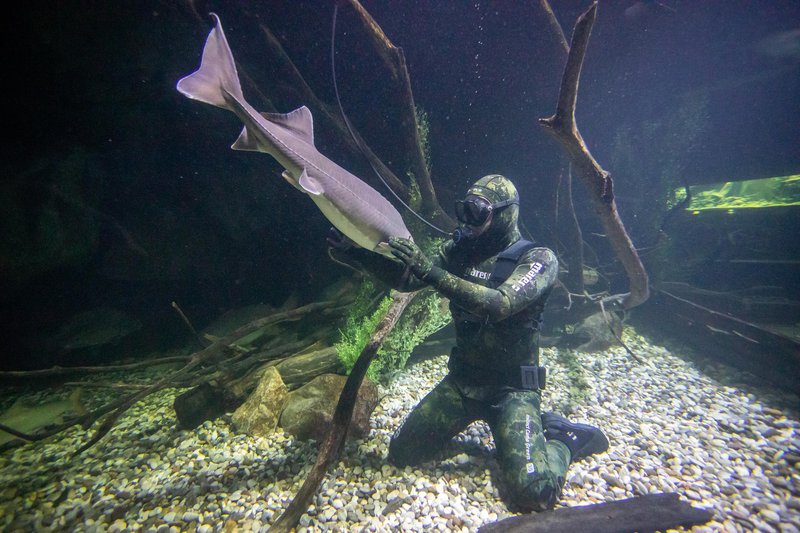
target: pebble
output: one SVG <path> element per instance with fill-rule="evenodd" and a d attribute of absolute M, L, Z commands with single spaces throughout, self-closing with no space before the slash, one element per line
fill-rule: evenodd
<path fill-rule="evenodd" d="M 569 405 L 571 419 L 601 427 L 612 442 L 609 452 L 571 465 L 560 506 L 575 506 L 673 490 L 695 506 L 712 509 L 719 520 L 696 531 L 797 531 L 800 524 L 800 481 L 798 475 L 800 428 L 797 397 L 759 386 L 746 375 L 715 363 L 701 368 L 687 357 L 648 342 L 629 327 L 625 329 L 627 343 L 645 362 L 635 365 L 621 346 L 593 354 L 570 351 L 583 368 L 588 388 L 582 401 L 571 400 L 569 372 L 561 365 L 557 348 L 545 348 L 541 357 L 550 370 L 542 409 L 556 412 Z M 49 530 L 227 533 L 265 530 L 280 516 L 301 486 L 317 453 L 317 444 L 298 442 L 280 431 L 271 438 L 254 438 L 234 433 L 227 415 L 191 431 L 175 430 L 172 403 L 181 390 L 164 390 L 136 404 L 105 438 L 74 461 L 68 459 L 87 435 L 79 430 L 0 453 L 0 530 Z M 385 462 L 389 440 L 407 413 L 446 373 L 446 356 L 421 362 L 399 374 L 380 391 L 382 399 L 372 417 L 372 430 L 365 440 L 347 443 L 313 500 L 313 506 L 301 517 L 298 531 L 476 531 L 480 526 L 512 515 L 493 482 L 496 465 L 493 439 L 485 422 L 475 422 L 456 438 L 443 459 L 401 470 Z"/>

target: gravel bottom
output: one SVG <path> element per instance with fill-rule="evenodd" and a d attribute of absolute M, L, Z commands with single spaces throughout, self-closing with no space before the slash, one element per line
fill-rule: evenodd
<path fill-rule="evenodd" d="M 625 341 L 644 363 L 636 363 L 621 346 L 597 353 L 568 352 L 580 361 L 588 388 L 583 393 L 569 385 L 574 381 L 561 362 L 566 352 L 549 347 L 542 352 L 550 373 L 543 404 L 546 410 L 570 410 L 569 418 L 603 427 L 612 445 L 608 452 L 571 465 L 560 506 L 576 506 L 665 491 L 678 492 L 688 503 L 713 510 L 717 520 L 692 531 L 800 531 L 800 455 L 798 397 L 758 386 L 753 378 L 712 362 L 700 364 L 652 344 L 627 327 Z M 287 506 L 303 482 L 316 456 L 316 444 L 299 442 L 283 432 L 266 439 L 234 434 L 227 416 L 190 431 L 176 430 L 172 401 L 181 391 L 172 389 L 153 395 L 133 408 L 102 441 L 76 458 L 73 453 L 88 436 L 79 427 L 46 442 L 34 443 L 0 454 L 0 531 L 149 531 L 158 532 L 265 531 Z M 382 400 L 371 418 L 373 429 L 367 439 L 347 444 L 339 462 L 331 469 L 307 514 L 302 517 L 297 531 L 474 531 L 482 525 L 511 515 L 500 498 L 491 473 L 495 468 L 493 443 L 486 424 L 475 423 L 457 437 L 444 458 L 415 468 L 397 469 L 384 461 L 390 436 L 413 407 L 446 372 L 446 356 L 417 364 L 396 376 L 382 391 Z"/>

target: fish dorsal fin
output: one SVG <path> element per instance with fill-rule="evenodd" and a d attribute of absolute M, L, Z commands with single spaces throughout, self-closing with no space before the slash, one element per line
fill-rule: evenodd
<path fill-rule="evenodd" d="M 290 130 L 303 140 L 314 146 L 313 129 L 313 118 L 311 112 L 306 106 L 303 106 L 287 114 L 269 113 L 261 113 L 262 116 L 271 122 L 282 126 Z"/>

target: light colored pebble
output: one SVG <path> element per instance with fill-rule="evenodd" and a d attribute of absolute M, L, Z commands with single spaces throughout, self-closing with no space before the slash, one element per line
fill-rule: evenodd
<path fill-rule="evenodd" d="M 633 364 L 620 346 L 595 354 L 575 353 L 590 385 L 584 402 L 572 406 L 570 418 L 602 427 L 612 444 L 609 452 L 571 465 L 561 506 L 574 506 L 663 491 L 676 491 L 695 506 L 713 509 L 719 520 L 697 531 L 797 531 L 800 524 L 800 483 L 796 478 L 800 429 L 797 412 L 780 406 L 798 405 L 797 397 L 748 386 L 748 392 L 720 383 L 736 383 L 737 372 L 714 365 L 711 370 L 730 380 L 707 376 L 692 363 L 626 329 L 628 345 L 643 357 L 644 364 Z M 0 530 L 20 530 L 20 524 L 38 524 L 44 529 L 99 531 L 139 530 L 162 533 L 192 529 L 204 533 L 220 530 L 266 530 L 286 508 L 302 484 L 317 453 L 316 444 L 298 442 L 280 431 L 271 438 L 250 438 L 231 431 L 229 416 L 206 422 L 197 430 L 175 432 L 172 403 L 179 390 L 164 390 L 135 405 L 106 438 L 72 463 L 65 459 L 84 441 L 79 431 L 0 454 L 0 506 Z M 335 530 L 389 531 L 395 529 L 472 532 L 485 524 L 511 515 L 492 482 L 494 444 L 487 425 L 476 421 L 452 442 L 449 458 L 399 470 L 385 461 L 389 439 L 409 411 L 446 372 L 446 357 L 421 362 L 382 387 L 381 401 L 372 418 L 372 431 L 366 439 L 346 445 L 338 464 L 332 468 L 308 513 L 301 517 L 298 531 Z M 569 401 L 569 380 L 554 348 L 545 348 L 541 357 L 551 371 L 542 409 L 556 411 Z"/>

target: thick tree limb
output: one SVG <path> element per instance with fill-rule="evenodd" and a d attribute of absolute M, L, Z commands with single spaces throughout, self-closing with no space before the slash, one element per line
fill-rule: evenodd
<path fill-rule="evenodd" d="M 316 462 L 298 493 L 284 512 L 271 527 L 270 531 L 275 533 L 288 532 L 295 528 L 300 518 L 306 511 L 329 467 L 337 458 L 344 443 L 359 388 L 368 368 L 386 337 L 391 331 L 404 310 L 417 293 L 393 293 L 393 300 L 385 316 L 377 326 L 368 343 L 359 356 L 346 382 L 339 399 L 328 434 L 320 446 Z"/>
<path fill-rule="evenodd" d="M 231 347 L 237 340 L 257 330 L 280 322 L 297 320 L 310 313 L 319 313 L 323 315 L 337 314 L 341 310 L 332 302 L 316 302 L 298 308 L 277 312 L 244 325 L 223 338 L 217 340 L 209 346 L 191 355 L 188 362 L 183 367 L 165 376 L 154 384 L 143 387 L 134 393 L 121 397 L 87 413 L 78 416 L 47 431 L 34 434 L 25 434 L 9 428 L 0 427 L 14 435 L 29 441 L 42 440 L 79 424 L 88 429 L 94 423 L 105 416 L 101 424 L 89 441 L 80 448 L 78 454 L 92 446 L 111 430 L 116 422 L 131 406 L 148 396 L 165 388 L 190 386 L 207 380 L 229 375 L 233 372 L 251 368 L 270 359 L 278 358 L 307 345 L 306 341 L 286 344 L 256 353 L 234 351 Z M 158 363 L 186 362 L 187 357 L 157 359 L 136 364 L 99 367 L 52 368 L 42 371 L 5 373 L 17 378 L 24 378 L 120 370 L 143 367 Z"/>
<path fill-rule="evenodd" d="M 478 533 L 539 533 L 568 532 L 607 533 L 652 532 L 704 524 L 712 520 L 714 516 L 711 511 L 694 507 L 680 500 L 678 493 L 662 493 L 647 495 L 615 501 L 575 507 L 566 507 L 548 511 L 512 517 L 480 527 Z"/>
<path fill-rule="evenodd" d="M 555 115 L 538 120 L 564 147 L 576 171 L 583 181 L 588 190 L 593 207 L 600 219 L 613 250 L 625 269 L 629 279 L 630 289 L 629 293 L 615 297 L 626 309 L 634 307 L 646 301 L 649 295 L 648 276 L 618 214 L 613 191 L 613 182 L 610 175 L 593 158 L 579 132 L 575 120 L 575 109 L 580 75 L 585 54 L 597 10 L 596 2 L 579 17 L 576 23 L 564 73 Z"/>

